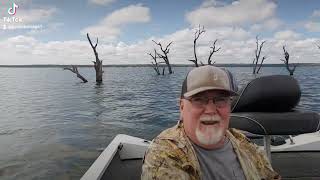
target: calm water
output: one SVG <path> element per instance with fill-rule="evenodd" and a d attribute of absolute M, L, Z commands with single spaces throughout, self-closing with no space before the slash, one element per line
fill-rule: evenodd
<path fill-rule="evenodd" d="M 101 152 L 97 149 L 106 147 L 116 134 L 123 133 L 147 139 L 151 139 L 162 130 L 175 124 L 178 118 L 178 99 L 182 81 L 189 68 L 181 67 L 175 69 L 174 75 L 156 76 L 152 68 L 148 67 L 109 67 L 104 69 L 104 84 L 99 86 L 95 84 L 95 73 L 93 68 L 80 68 L 79 70 L 90 82 L 83 85 L 70 71 L 64 71 L 60 68 L 0 68 L 0 169 L 0 179 L 79 179 Z M 302 96 L 299 108 L 320 112 L 320 74 L 319 67 L 298 67 L 295 74 L 302 88 Z M 232 67 L 228 69 L 235 74 L 240 85 L 246 83 L 251 77 L 251 68 Z M 288 74 L 284 68 L 276 67 L 264 67 L 262 75 L 277 74 Z"/>

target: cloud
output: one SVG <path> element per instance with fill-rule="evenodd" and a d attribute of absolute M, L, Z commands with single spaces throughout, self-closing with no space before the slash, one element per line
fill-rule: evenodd
<path fill-rule="evenodd" d="M 304 26 L 308 31 L 313 32 L 320 32 L 320 22 L 310 21 L 309 21 L 305 23 Z"/>
<path fill-rule="evenodd" d="M 65 25 L 64 23 L 55 22 L 53 23 L 49 23 L 44 27 L 45 26 L 41 26 L 41 28 L 37 29 L 31 29 L 28 33 L 27 31 L 26 35 L 32 35 L 30 36 L 34 35 L 45 34 L 54 33 L 59 30 L 59 29 Z"/>
<path fill-rule="evenodd" d="M 22 10 L 18 12 L 17 12 L 16 16 L 22 19 L 22 24 L 26 24 L 40 22 L 44 22 L 51 18 L 57 11 L 57 10 L 58 9 L 50 7 L 52 8 L 41 8 L 26 10 Z"/>
<path fill-rule="evenodd" d="M 314 10 L 311 17 L 320 17 L 320 10 Z"/>
<path fill-rule="evenodd" d="M 289 30 L 284 30 L 286 31 L 279 31 L 275 33 L 274 38 L 278 40 L 296 40 L 300 38 L 301 36 L 301 35 L 293 31 Z"/>
<path fill-rule="evenodd" d="M 56 41 L 42 42 L 34 37 L 30 36 L 17 36 L 0 41 L 0 52 L 2 55 L 0 64 L 63 64 L 67 65 L 72 64 L 91 64 L 95 57 L 87 40 Z M 128 44 L 124 42 L 112 43 L 103 42 L 99 41 L 97 48 L 99 54 L 99 58 L 102 59 L 104 64 L 149 64 L 152 60 L 148 53 L 153 53 L 154 48 L 159 51 L 159 47 L 151 41 L 154 40 L 161 43 L 165 46 L 172 41 L 170 48 L 169 58 L 172 64 L 191 64 L 189 60 L 194 58 L 193 49 L 193 42 L 195 29 L 186 28 L 177 31 L 173 33 L 158 37 L 155 36 L 132 44 Z M 206 62 L 209 56 L 210 48 L 213 44 L 214 40 L 218 39 L 216 44 L 217 48 L 221 47 L 221 50 L 212 56 L 212 60 L 218 63 L 251 63 L 256 45 L 255 35 L 241 28 L 230 28 L 225 27 L 221 28 L 209 29 L 199 37 L 197 45 L 197 53 L 199 61 Z M 266 63 L 283 63 L 279 60 L 283 57 L 282 45 L 286 45 L 286 48 L 290 54 L 290 62 L 319 62 L 320 56 L 319 51 L 315 45 L 320 39 L 314 38 L 310 38 L 302 39 L 302 35 L 290 30 L 276 32 L 272 38 L 260 37 L 260 40 L 266 40 L 261 56 L 267 56 Z"/>
<path fill-rule="evenodd" d="M 211 6 L 206 5 L 186 14 L 186 18 L 189 23 L 194 27 L 200 24 L 206 27 L 226 26 L 233 25 L 231 26 L 240 25 L 244 25 L 252 23 L 256 23 L 271 18 L 275 15 L 276 5 L 274 2 L 265 0 L 258 0 L 254 1 L 248 0 L 239 0 L 224 6 L 216 6 L 215 4 L 211 4 Z"/>
<path fill-rule="evenodd" d="M 116 1 L 117 0 L 89 0 L 89 3 L 99 5 L 108 5 Z"/>
<path fill-rule="evenodd" d="M 218 6 L 225 6 L 226 4 L 227 3 L 217 0 L 204 0 L 200 7 L 204 8 L 213 6 L 217 7 Z"/>
<path fill-rule="evenodd" d="M 0 53 L 4 53 L 1 59 L 0 64 L 91 64 L 91 60 L 95 58 L 90 56 L 93 55 L 90 45 L 85 41 L 73 40 L 75 41 L 50 41 L 46 43 L 40 41 L 30 36 L 21 36 L 12 37 L 0 42 Z"/>
<path fill-rule="evenodd" d="M 269 30 L 272 31 L 278 29 L 280 26 L 284 24 L 282 21 L 276 18 L 271 18 L 273 19 L 269 19 L 259 24 L 255 24 L 250 27 L 251 31 L 256 31 L 254 32 L 261 31 Z"/>
<path fill-rule="evenodd" d="M 86 28 L 82 30 L 81 31 L 82 34 L 86 34 L 87 32 L 93 35 L 94 36 L 100 37 L 105 40 L 110 41 L 117 39 L 117 38 L 121 33 L 121 28 L 122 28 L 127 25 L 131 24 L 140 23 L 144 23 L 149 22 L 151 18 L 150 15 L 150 9 L 139 4 L 137 5 L 131 5 L 127 7 L 117 10 L 113 12 L 109 15 L 105 17 L 102 21 L 100 21 L 98 25 L 91 26 Z"/>

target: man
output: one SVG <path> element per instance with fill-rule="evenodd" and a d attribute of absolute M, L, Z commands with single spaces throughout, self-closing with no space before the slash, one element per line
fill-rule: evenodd
<path fill-rule="evenodd" d="M 263 151 L 259 150 L 257 146 L 249 141 L 245 136 L 235 129 L 229 128 L 229 124 L 231 104 L 231 97 L 237 95 L 233 88 L 233 79 L 228 71 L 212 66 L 201 66 L 190 71 L 183 83 L 180 102 L 180 120 L 177 125 L 164 131 L 154 139 L 146 153 L 143 164 L 141 177 L 143 180 L 150 179 L 165 179 L 220 180 L 224 179 L 229 180 L 237 179 L 258 180 L 281 179 L 280 175 L 273 170 Z"/>

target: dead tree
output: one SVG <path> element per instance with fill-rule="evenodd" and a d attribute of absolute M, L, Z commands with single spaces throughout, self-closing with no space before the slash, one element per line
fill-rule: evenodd
<path fill-rule="evenodd" d="M 91 62 L 95 63 L 94 64 L 94 66 L 96 73 L 96 82 L 98 83 L 102 83 L 103 72 L 105 72 L 102 69 L 102 60 L 99 59 L 98 54 L 96 50 L 96 48 L 98 44 L 98 37 L 95 45 L 92 44 L 92 43 L 88 33 L 87 34 L 87 38 L 94 52 L 94 53 L 96 60 Z"/>
<path fill-rule="evenodd" d="M 69 70 L 77 75 L 77 77 L 81 79 L 84 83 L 88 82 L 79 72 L 77 68 L 77 66 L 73 65 L 70 67 L 66 67 L 62 69 L 67 70 Z"/>
<path fill-rule="evenodd" d="M 157 42 L 153 40 L 152 41 L 159 46 L 163 54 L 161 54 L 157 52 L 156 53 L 158 57 L 163 59 L 168 68 L 169 74 L 172 74 L 173 72 L 168 56 L 169 51 L 169 49 L 170 51 L 169 46 L 173 43 L 171 42 L 167 45 L 165 49 L 164 50 L 160 42 Z"/>
<path fill-rule="evenodd" d="M 150 53 L 148 53 L 152 58 L 154 61 L 155 62 L 151 62 L 153 66 L 153 69 L 156 71 L 157 75 L 160 75 L 159 66 L 158 65 L 157 58 L 157 54 L 155 48 L 154 51 L 154 55 L 153 55 Z"/>
<path fill-rule="evenodd" d="M 209 47 L 213 50 L 209 52 L 211 53 L 210 54 L 208 58 L 208 65 L 215 64 L 215 60 L 212 64 L 211 58 L 214 53 L 218 52 L 221 48 L 220 46 L 217 50 L 216 47 L 216 43 L 218 39 L 216 39 L 213 44 L 213 46 Z"/>
<path fill-rule="evenodd" d="M 256 43 L 255 58 L 253 60 L 253 74 L 258 74 L 261 68 L 263 63 L 266 58 L 266 56 L 263 56 L 261 60 L 261 62 L 260 59 L 261 51 L 263 46 L 266 41 L 263 41 L 260 45 L 259 42 L 258 36 L 256 36 Z M 260 63 L 259 65 L 259 60 L 260 62 Z"/>
<path fill-rule="evenodd" d="M 292 69 L 290 68 L 289 61 L 289 54 L 286 50 L 284 45 L 283 48 L 285 59 L 281 59 L 279 60 L 283 61 L 286 67 L 286 68 L 290 74 L 291 77 L 293 75 L 296 68 L 296 66 L 294 63 Z"/>
<path fill-rule="evenodd" d="M 201 30 L 201 28 L 199 24 L 199 29 L 196 30 L 194 37 L 193 45 L 195 46 L 193 46 L 194 52 L 194 59 L 190 60 L 189 61 L 193 62 L 197 68 L 199 66 L 198 63 L 197 55 L 196 50 L 196 45 L 197 41 L 201 34 L 205 32 L 204 27 L 203 25 Z"/>
<path fill-rule="evenodd" d="M 193 45 L 194 53 L 194 59 L 188 60 L 194 63 L 197 68 L 199 66 L 197 54 L 196 49 L 197 40 L 198 40 L 201 34 L 205 32 L 204 27 L 203 25 L 201 30 L 200 24 L 199 27 L 196 31 L 194 37 Z M 220 46 L 217 50 L 216 47 L 216 43 L 218 39 L 216 39 L 213 44 L 213 46 L 209 47 L 213 50 L 210 50 L 209 56 L 207 61 L 208 65 L 214 64 L 216 62 L 212 62 L 212 60 L 211 59 L 213 54 L 217 52 L 222 48 Z M 200 60 L 200 65 L 202 66 L 205 64 L 201 61 Z"/>

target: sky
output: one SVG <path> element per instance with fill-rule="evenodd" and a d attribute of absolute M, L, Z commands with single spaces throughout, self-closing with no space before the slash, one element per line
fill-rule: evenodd
<path fill-rule="evenodd" d="M 209 56 L 211 48 L 216 39 L 216 47 L 221 49 L 210 58 L 217 63 L 252 63 L 255 53 L 257 36 L 260 43 L 265 40 L 261 55 L 266 57 L 265 63 L 283 63 L 280 59 L 284 58 L 283 45 L 290 55 L 290 63 L 320 63 L 320 38 L 320 0 L 314 0 L 178 0 L 67 0 L 1 0 L 0 5 L 0 65 L 60 64 L 65 65 L 77 64 L 90 65 L 95 58 L 91 47 L 86 36 L 88 32 L 94 44 L 98 38 L 97 52 L 104 65 L 113 64 L 149 64 L 153 61 L 149 53 L 153 53 L 155 48 L 160 53 L 159 47 L 153 41 L 159 42 L 165 47 L 172 41 L 168 55 L 171 64 L 191 64 L 190 59 L 194 59 L 193 44 L 195 33 L 199 26 L 204 28 L 205 32 L 201 34 L 197 42 L 197 52 L 198 60 L 205 63 Z"/>

